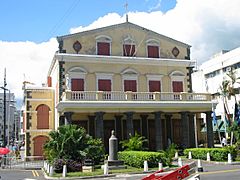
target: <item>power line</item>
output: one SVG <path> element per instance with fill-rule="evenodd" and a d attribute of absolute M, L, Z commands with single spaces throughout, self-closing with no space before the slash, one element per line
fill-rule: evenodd
<path fill-rule="evenodd" d="M 57 22 L 49 32 L 48 35 L 48 39 L 50 39 L 54 34 L 62 25 L 67 19 L 78 5 L 80 2 L 80 0 L 75 0 L 72 4 L 63 15 L 61 18 L 58 22 L 58 24 Z"/>

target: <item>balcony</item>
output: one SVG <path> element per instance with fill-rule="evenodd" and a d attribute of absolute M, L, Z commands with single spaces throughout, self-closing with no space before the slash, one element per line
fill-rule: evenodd
<path fill-rule="evenodd" d="M 170 92 L 135 92 L 127 91 L 129 92 L 115 91 L 111 91 L 107 92 L 103 91 L 65 91 L 62 97 L 62 101 L 211 101 L 211 95 L 207 93 L 190 93 L 182 92 L 178 93 Z"/>
<path fill-rule="evenodd" d="M 112 112 L 118 112 L 122 113 L 130 110 L 136 112 L 153 112 L 157 111 L 168 112 L 181 112 L 185 111 L 192 112 L 202 112 L 211 111 L 213 105 L 211 101 L 211 94 L 205 93 L 189 93 L 183 92 L 179 93 L 167 92 L 129 92 L 113 91 L 109 92 L 101 91 L 67 91 L 63 93 L 62 100 L 58 103 L 57 108 L 59 112 L 65 112 L 69 111 L 74 112 L 83 112 L 93 113 L 97 111 Z"/>

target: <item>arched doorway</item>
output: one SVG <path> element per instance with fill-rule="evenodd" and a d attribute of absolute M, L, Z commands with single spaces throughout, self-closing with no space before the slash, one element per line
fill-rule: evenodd
<path fill-rule="evenodd" d="M 34 147 L 34 151 L 33 155 L 36 156 L 43 156 L 43 147 L 45 143 L 45 142 L 49 140 L 49 137 L 45 136 L 38 136 L 34 138 L 33 141 Z"/>

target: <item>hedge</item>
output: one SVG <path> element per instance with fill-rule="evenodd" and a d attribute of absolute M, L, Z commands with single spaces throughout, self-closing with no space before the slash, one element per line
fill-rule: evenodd
<path fill-rule="evenodd" d="M 148 167 L 157 167 L 159 162 L 163 163 L 163 165 L 167 164 L 165 163 L 166 159 L 164 153 L 160 152 L 156 152 L 138 151 L 121 151 L 123 152 L 118 152 L 118 154 L 119 160 L 123 160 L 125 164 L 130 166 L 138 168 L 142 168 L 144 165 L 144 161 L 148 161 Z"/>
<path fill-rule="evenodd" d="M 184 150 L 184 154 L 187 158 L 191 150 L 193 160 L 194 159 L 199 159 L 206 160 L 207 158 L 207 153 L 209 153 L 212 161 L 227 161 L 228 159 L 228 153 L 230 153 L 232 157 L 232 160 L 235 160 L 237 153 L 237 151 L 235 147 L 226 147 L 222 148 L 194 148 L 186 149 Z"/>

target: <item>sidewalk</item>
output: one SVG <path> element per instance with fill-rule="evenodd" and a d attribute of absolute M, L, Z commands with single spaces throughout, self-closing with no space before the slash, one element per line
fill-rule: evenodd
<path fill-rule="evenodd" d="M 103 175 L 90 176 L 78 177 L 62 177 L 56 178 L 58 177 L 52 177 L 48 176 L 44 170 L 42 169 L 45 178 L 48 179 L 90 179 L 104 179 L 109 178 L 114 179 L 114 178 L 118 179 L 122 177 L 122 178 L 126 179 L 132 177 L 131 179 L 135 177 L 139 177 L 141 176 L 143 177 L 148 175 L 149 174 L 154 172 L 155 171 L 142 172 L 122 173 Z M 234 162 L 231 164 L 226 163 L 228 162 L 221 162 L 211 161 L 201 160 L 201 163 L 203 168 L 203 172 L 199 172 L 198 174 L 204 173 L 207 172 L 219 171 L 233 169 L 240 169 L 240 162 Z M 197 166 L 197 159 L 191 159 L 183 158 L 182 160 L 183 166 L 191 163 L 194 162 L 195 162 Z M 178 161 L 176 159 L 173 163 L 174 165 L 178 165 Z"/>

